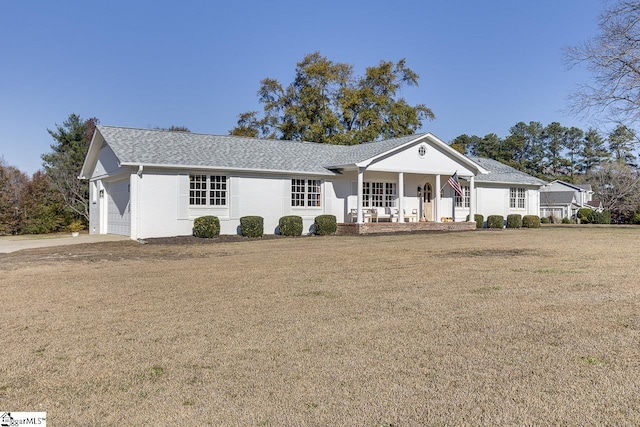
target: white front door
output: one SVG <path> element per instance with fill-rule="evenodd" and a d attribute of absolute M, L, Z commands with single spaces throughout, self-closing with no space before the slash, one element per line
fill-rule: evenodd
<path fill-rule="evenodd" d="M 434 205 L 432 187 L 430 183 L 425 183 L 423 190 L 423 198 L 422 203 L 423 207 L 422 212 L 422 217 L 428 221 L 433 221 L 433 203 Z"/>

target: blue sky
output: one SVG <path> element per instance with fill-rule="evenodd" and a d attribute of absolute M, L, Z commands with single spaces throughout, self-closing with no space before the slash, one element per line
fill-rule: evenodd
<path fill-rule="evenodd" d="M 41 168 L 40 155 L 50 150 L 51 138 L 47 132 L 73 113 L 98 118 L 102 124 L 143 128 L 185 126 L 198 133 L 226 134 L 235 125 L 239 112 L 262 109 L 256 95 L 261 78 L 272 77 L 287 85 L 293 77 L 295 66 L 307 53 L 319 51 L 333 61 L 351 63 L 359 76 L 367 66 L 406 58 L 408 66 L 420 75 L 420 87 L 404 89 L 402 95 L 410 104 L 424 103 L 434 111 L 436 120 L 424 123 L 423 128 L 448 142 L 460 134 L 484 135 L 493 131 L 503 137 L 517 121 L 559 122 L 566 126 L 589 127 L 589 122 L 565 114 L 568 94 L 589 76 L 582 69 L 566 69 L 561 48 L 578 44 L 597 34 L 596 19 L 603 6 L 601 0 L 511 0 L 333 1 L 206 1 L 118 0 L 100 1 L 1 0 L 0 5 L 0 154 L 8 163 L 30 174 Z"/>

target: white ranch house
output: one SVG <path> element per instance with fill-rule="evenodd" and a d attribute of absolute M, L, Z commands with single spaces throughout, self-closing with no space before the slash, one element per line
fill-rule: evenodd
<path fill-rule="evenodd" d="M 249 215 L 263 216 L 265 234 L 276 233 L 280 216 L 301 215 L 306 230 L 310 229 L 316 216 L 323 214 L 335 215 L 339 223 L 387 221 L 400 223 L 417 222 L 466 221 L 467 215 L 507 215 L 511 213 L 538 215 L 540 206 L 539 189 L 545 182 L 495 161 L 483 158 L 467 158 L 430 133 L 426 133 L 351 146 L 340 146 L 311 143 L 104 126 L 97 126 L 79 178 L 90 181 L 90 233 L 127 235 L 132 239 L 191 235 L 194 218 L 213 214 L 220 218 L 221 234 L 238 234 L 239 218 Z M 457 196 L 446 182 L 456 171 L 465 196 Z"/>

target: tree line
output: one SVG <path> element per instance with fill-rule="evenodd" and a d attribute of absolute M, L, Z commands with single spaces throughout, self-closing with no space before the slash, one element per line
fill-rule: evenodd
<path fill-rule="evenodd" d="M 612 131 L 604 135 L 592 127 L 585 131 L 576 127 L 566 127 L 557 122 L 553 122 L 545 126 L 535 120 L 528 123 L 518 122 L 509 129 L 509 135 L 503 139 L 493 132 L 482 137 L 464 134 L 457 137 L 451 142 L 451 146 L 465 155 L 491 158 L 500 161 L 517 169 L 545 180 L 562 179 L 569 182 L 583 182 L 586 176 L 607 161 L 615 161 L 633 168 L 637 168 L 637 159 L 635 151 L 638 139 L 633 130 L 620 124 Z"/>
<path fill-rule="evenodd" d="M 99 122 L 97 118 L 83 119 L 78 114 L 71 114 L 64 122 L 48 132 L 54 141 L 51 145 L 51 152 L 42 155 L 43 168 L 30 177 L 0 157 L 0 234 L 40 234 L 60 231 L 65 229 L 74 221 L 79 221 L 87 225 L 89 216 L 89 194 L 88 183 L 78 179 L 95 127 Z"/>
<path fill-rule="evenodd" d="M 53 141 L 50 152 L 41 155 L 43 168 L 30 177 L 0 157 L 0 235 L 17 234 L 42 234 L 67 230 L 71 222 L 79 222 L 85 226 L 89 223 L 89 185 L 87 181 L 78 179 L 82 167 L 96 126 L 100 121 L 96 118 L 83 119 L 77 114 L 72 113 L 59 125 L 47 130 Z M 186 126 L 171 126 L 167 128 L 155 128 L 163 130 L 179 132 L 191 132 Z"/>
<path fill-rule="evenodd" d="M 640 219 L 639 211 L 640 203 L 640 183 L 636 150 L 639 141 L 635 131 L 620 123 L 612 130 L 604 134 L 592 127 L 586 130 L 575 127 L 564 127 L 558 121 L 545 125 L 534 120 L 528 123 L 518 122 L 509 129 L 509 134 L 503 139 L 493 132 L 482 137 L 463 134 L 451 141 L 451 147 L 466 155 L 492 158 L 548 182 L 557 179 L 572 183 L 588 183 L 592 185 L 596 198 L 602 202 L 605 209 L 610 211 L 617 222 L 633 222 Z"/>

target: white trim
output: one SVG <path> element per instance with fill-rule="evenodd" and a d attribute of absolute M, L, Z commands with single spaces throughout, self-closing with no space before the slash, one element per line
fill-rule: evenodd
<path fill-rule="evenodd" d="M 141 165 L 148 168 L 168 169 L 177 170 L 187 170 L 191 171 L 195 170 L 208 171 L 217 170 L 229 172 L 248 172 L 287 175 L 300 175 L 323 176 L 335 176 L 340 174 L 329 172 L 316 172 L 287 170 L 278 170 L 254 168 L 242 168 L 218 166 L 190 165 L 191 166 L 176 164 L 157 164 L 133 162 L 122 162 L 120 166 L 136 166 Z"/>

